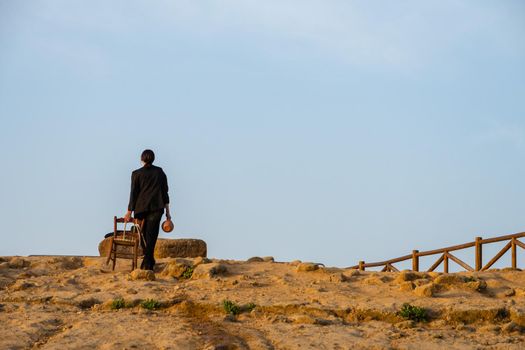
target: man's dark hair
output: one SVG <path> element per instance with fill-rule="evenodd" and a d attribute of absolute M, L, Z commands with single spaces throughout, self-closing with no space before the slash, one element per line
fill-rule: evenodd
<path fill-rule="evenodd" d="M 155 158 L 155 155 L 153 151 L 149 149 L 147 149 L 142 152 L 141 159 L 146 165 L 150 165 L 154 162 Z"/>

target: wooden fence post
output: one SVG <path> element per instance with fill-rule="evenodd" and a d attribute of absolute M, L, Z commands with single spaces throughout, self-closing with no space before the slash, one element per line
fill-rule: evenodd
<path fill-rule="evenodd" d="M 444 272 L 447 273 L 449 272 L 448 259 L 448 253 L 449 252 L 445 251 L 443 256 L 444 258 L 443 262 L 444 266 Z"/>
<path fill-rule="evenodd" d="M 512 262 L 512 268 L 515 269 L 517 268 L 517 261 L 516 242 L 516 238 L 512 238 L 511 240 L 511 244 Z"/>
<path fill-rule="evenodd" d="M 475 255 L 476 253 L 475 260 L 475 270 L 477 271 L 481 271 L 482 267 L 483 269 L 482 260 L 482 237 L 476 237 L 475 240 Z"/>
<path fill-rule="evenodd" d="M 366 263 L 363 261 L 359 261 L 359 269 L 360 271 L 364 271 L 365 269 L 364 264 Z"/>
<path fill-rule="evenodd" d="M 412 253 L 412 270 L 418 272 L 419 270 L 419 255 L 418 257 L 419 250 L 413 250 Z"/>

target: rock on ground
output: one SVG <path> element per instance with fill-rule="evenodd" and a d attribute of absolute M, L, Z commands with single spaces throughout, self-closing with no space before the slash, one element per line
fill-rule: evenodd
<path fill-rule="evenodd" d="M 250 263 L 255 262 L 264 262 L 264 259 L 260 257 L 255 256 L 250 258 L 246 261 Z"/>
<path fill-rule="evenodd" d="M 218 263 L 209 263 L 207 264 L 201 264 L 195 267 L 192 275 L 192 279 L 207 279 L 212 278 L 219 275 L 223 275 L 228 272 L 228 268 L 224 264 Z"/>
<path fill-rule="evenodd" d="M 303 272 L 314 271 L 319 269 L 320 264 L 316 263 L 312 263 L 306 262 L 304 263 L 299 263 L 296 268 L 296 271 L 299 272 Z"/>
<path fill-rule="evenodd" d="M 161 275 L 165 276 L 169 276 L 173 277 L 178 278 L 182 277 L 186 270 L 191 266 L 190 264 L 173 261 L 174 262 L 168 262 L 162 271 Z"/>
<path fill-rule="evenodd" d="M 151 270 L 147 270 L 135 269 L 137 270 L 133 270 L 130 274 L 130 279 L 133 280 L 143 280 L 154 281 L 155 279 L 155 275 L 153 271 Z"/>
<path fill-rule="evenodd" d="M 414 289 L 414 293 L 419 296 L 426 297 L 431 297 L 435 294 L 436 290 L 436 287 L 434 283 L 431 282 L 426 284 L 419 286 Z"/>

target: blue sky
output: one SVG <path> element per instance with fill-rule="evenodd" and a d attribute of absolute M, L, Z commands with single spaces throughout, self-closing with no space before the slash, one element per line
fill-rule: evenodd
<path fill-rule="evenodd" d="M 0 1 L 0 108 L 2 161 L 0 217 L 2 223 L 0 255 L 57 254 L 96 254 L 100 237 L 112 229 L 112 216 L 126 212 L 131 171 L 140 166 L 139 155 L 144 148 L 152 148 L 168 177 L 176 230 L 160 237 L 189 237 L 206 239 L 210 257 L 242 259 L 257 255 L 272 255 L 278 260 L 302 259 L 340 266 L 404 255 L 414 249 L 422 250 L 525 230 L 525 164 L 525 5 L 519 1 L 232 1 Z"/>

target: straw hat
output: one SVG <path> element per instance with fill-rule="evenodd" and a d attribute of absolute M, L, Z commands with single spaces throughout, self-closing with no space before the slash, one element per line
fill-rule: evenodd
<path fill-rule="evenodd" d="M 174 229 L 174 225 L 172 221 L 170 220 L 165 220 L 162 224 L 162 229 L 163 231 L 168 233 L 172 231 Z"/>

